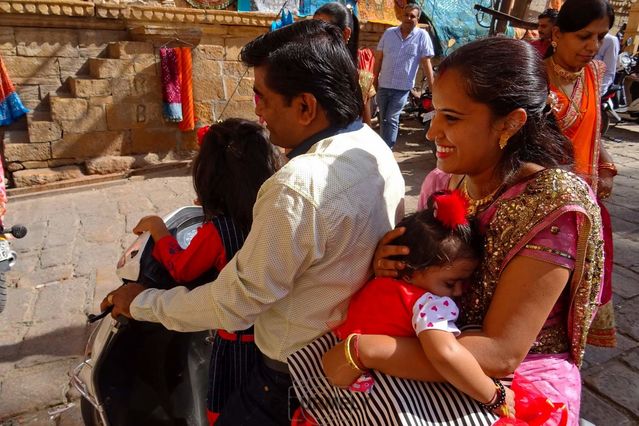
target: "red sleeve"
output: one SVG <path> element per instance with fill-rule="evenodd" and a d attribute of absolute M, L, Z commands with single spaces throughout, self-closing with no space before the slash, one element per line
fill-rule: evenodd
<path fill-rule="evenodd" d="M 179 283 L 189 282 L 197 278 L 213 267 L 220 271 L 227 262 L 225 249 L 218 231 L 212 222 L 207 222 L 200 227 L 186 249 L 181 248 L 174 236 L 165 236 L 156 242 L 153 252 L 153 257 L 162 263 L 167 269 L 173 278 Z"/>

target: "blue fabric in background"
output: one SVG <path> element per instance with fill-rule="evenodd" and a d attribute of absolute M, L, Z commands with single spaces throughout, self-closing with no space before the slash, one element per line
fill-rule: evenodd
<path fill-rule="evenodd" d="M 0 101 L 0 126 L 8 125 L 15 121 L 30 111 L 22 104 L 22 103 L 17 93 L 12 91 L 4 100 Z"/>

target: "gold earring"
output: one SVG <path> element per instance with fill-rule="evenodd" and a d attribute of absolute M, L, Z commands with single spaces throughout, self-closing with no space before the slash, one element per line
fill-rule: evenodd
<path fill-rule="evenodd" d="M 509 140 L 509 136 L 505 134 L 502 134 L 500 137 L 499 142 L 499 146 L 503 151 L 507 145 Z"/>
<path fill-rule="evenodd" d="M 551 40 L 551 44 L 552 48 L 556 50 L 557 46 L 557 42 L 553 40 L 552 42 Z"/>

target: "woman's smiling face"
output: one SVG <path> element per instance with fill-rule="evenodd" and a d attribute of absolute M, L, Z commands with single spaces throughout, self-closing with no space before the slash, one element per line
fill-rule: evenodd
<path fill-rule="evenodd" d="M 435 79 L 433 90 L 433 103 L 435 110 L 435 115 L 426 136 L 429 140 L 434 141 L 437 147 L 437 167 L 442 171 L 453 174 L 465 174 L 472 175 L 495 169 L 501 158 L 503 152 L 499 147 L 499 118 L 495 119 L 488 105 L 475 101 L 468 96 L 465 91 L 466 84 L 460 73 L 453 68 L 444 72 Z"/>

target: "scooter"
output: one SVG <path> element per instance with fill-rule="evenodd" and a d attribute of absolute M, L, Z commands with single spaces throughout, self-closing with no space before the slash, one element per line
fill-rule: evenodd
<path fill-rule="evenodd" d="M 182 333 L 169 330 L 159 324 L 130 320 L 124 317 L 113 319 L 108 309 L 97 315 L 89 315 L 89 322 L 98 322 L 87 343 L 84 360 L 71 373 L 71 383 L 81 394 L 81 411 L 85 425 L 122 425 L 177 425 L 200 426 L 208 425 L 206 414 L 206 397 L 211 346 L 210 332 Z M 149 287 L 167 289 L 175 285 L 168 271 L 152 257 L 153 241 L 148 232 L 138 237 L 124 253 L 117 264 L 117 275 L 125 285 L 129 282 L 139 282 Z M 163 218 L 169 230 L 183 248 L 187 247 L 205 218 L 201 207 L 187 206 L 173 212 Z M 216 270 L 210 272 L 185 286 L 192 288 L 212 280 L 217 276 Z"/>
<path fill-rule="evenodd" d="M 0 224 L 0 313 L 3 312 L 6 305 L 7 297 L 7 284 L 5 280 L 4 274 L 10 270 L 15 264 L 18 256 L 15 251 L 11 250 L 9 240 L 5 237 L 8 235 L 12 235 L 16 238 L 23 238 L 27 233 L 27 228 L 21 225 L 15 225 L 6 229 Z"/>

